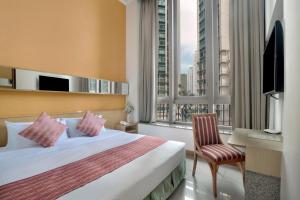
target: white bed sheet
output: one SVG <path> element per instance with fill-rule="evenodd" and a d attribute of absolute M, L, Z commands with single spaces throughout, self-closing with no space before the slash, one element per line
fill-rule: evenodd
<path fill-rule="evenodd" d="M 185 157 L 184 143 L 172 141 L 168 141 L 157 148 L 104 176 L 59 198 L 64 200 L 68 199 L 77 200 L 86 199 L 91 200 L 95 199 L 100 200 L 138 200 L 142 199 L 152 191 Z M 35 147 L 18 150 L 0 152 L 0 185 L 2 185 L 38 174 L 81 159 L 99 152 L 131 142 L 143 136 L 144 135 L 130 134 L 115 130 L 107 129 L 99 136 L 95 137 L 81 137 L 69 139 L 60 144 L 50 148 Z"/>

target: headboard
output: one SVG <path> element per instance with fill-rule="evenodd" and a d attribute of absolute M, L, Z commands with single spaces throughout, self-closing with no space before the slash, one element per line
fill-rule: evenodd
<path fill-rule="evenodd" d="M 2 147 L 6 146 L 7 142 L 7 133 L 5 125 L 5 121 L 16 122 L 28 122 L 33 121 L 39 116 L 19 116 L 21 117 L 4 118 L 0 118 L 0 147 Z M 105 127 L 112 128 L 114 128 L 120 121 L 125 119 L 125 113 L 121 110 L 109 110 L 105 111 L 93 111 L 93 113 L 97 114 L 101 114 L 107 121 L 105 125 Z M 57 118 L 69 118 L 82 117 L 84 113 L 85 112 L 77 112 L 73 113 L 69 113 L 53 114 L 49 113 L 52 117 Z"/>

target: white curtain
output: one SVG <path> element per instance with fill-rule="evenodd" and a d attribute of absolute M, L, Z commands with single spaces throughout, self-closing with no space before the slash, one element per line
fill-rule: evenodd
<path fill-rule="evenodd" d="M 231 60 L 232 78 L 232 104 L 233 128 L 240 128 L 264 129 L 266 125 L 266 99 L 262 92 L 262 83 L 263 57 L 265 37 L 264 34 L 264 0 L 231 0 L 230 11 L 230 47 L 232 54 Z"/>
<path fill-rule="evenodd" d="M 152 119 L 153 109 L 154 73 L 153 75 L 154 67 L 154 59 L 155 45 L 154 41 L 155 35 L 155 27 L 156 5 L 156 0 L 141 0 L 141 9 L 140 13 L 141 17 L 140 26 L 140 60 L 139 83 L 139 121 L 149 123 Z"/>

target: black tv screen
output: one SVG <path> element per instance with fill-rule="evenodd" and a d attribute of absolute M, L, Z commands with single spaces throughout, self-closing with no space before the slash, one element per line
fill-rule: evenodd
<path fill-rule="evenodd" d="M 53 77 L 45 76 L 40 75 L 39 78 L 39 90 L 56 91 L 69 91 L 69 79 Z"/>
<path fill-rule="evenodd" d="M 284 42 L 283 31 L 282 26 L 280 21 L 276 21 L 268 42 L 266 46 L 264 54 L 263 69 L 263 93 L 266 94 L 272 94 L 279 93 L 284 91 L 284 49 L 283 40 Z"/>

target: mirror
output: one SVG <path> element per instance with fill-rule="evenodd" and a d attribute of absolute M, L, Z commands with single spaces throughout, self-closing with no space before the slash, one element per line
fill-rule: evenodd
<path fill-rule="evenodd" d="M 90 78 L 81 77 L 51 73 L 42 72 L 22 69 L 7 67 L 0 66 L 0 88 L 8 88 L 20 90 L 41 91 L 57 91 L 61 92 L 84 93 L 107 94 L 128 95 L 129 88 L 127 83 L 105 80 Z"/>
<path fill-rule="evenodd" d="M 0 88 L 13 88 L 13 69 L 11 68 L 4 67 L 0 66 Z"/>

